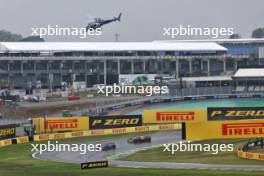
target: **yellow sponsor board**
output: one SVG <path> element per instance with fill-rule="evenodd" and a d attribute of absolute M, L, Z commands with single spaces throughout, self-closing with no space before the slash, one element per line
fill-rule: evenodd
<path fill-rule="evenodd" d="M 54 139 L 54 134 L 42 134 L 38 135 L 34 135 L 33 139 L 35 140 L 33 141 L 41 141 Z"/>
<path fill-rule="evenodd" d="M 244 152 L 240 150 L 237 150 L 237 153 L 238 157 L 249 159 L 258 160 L 264 160 L 264 154 L 262 153 L 256 153 L 248 152 Z"/>
<path fill-rule="evenodd" d="M 71 137 L 81 137 L 85 136 L 86 132 L 84 131 L 75 131 L 77 132 L 72 132 L 70 133 Z"/>
<path fill-rule="evenodd" d="M 212 139 L 216 139 L 235 138 L 252 138 L 263 137 L 264 135 L 264 120 L 243 120 L 239 121 L 224 121 L 204 122 L 190 123 L 186 123 L 186 139 L 189 140 Z"/>
<path fill-rule="evenodd" d="M 156 123 L 160 124 L 165 123 L 173 123 L 192 122 L 196 122 L 207 121 L 207 110 L 205 109 L 190 109 L 188 110 L 184 109 L 181 109 L 177 110 L 144 110 L 144 114 L 143 121 L 145 124 L 150 123 Z"/>
<path fill-rule="evenodd" d="M 67 133 L 55 133 L 54 135 L 54 139 L 63 139 L 67 138 Z"/>
<path fill-rule="evenodd" d="M 59 133 L 43 134 L 38 135 L 34 135 L 34 141 L 41 141 L 57 139 L 62 139 L 78 137 L 89 136 L 91 136 L 91 134 L 89 130 L 85 130 L 87 131 L 79 131 L 73 132 Z"/>
<path fill-rule="evenodd" d="M 25 143 L 29 142 L 29 137 L 27 136 L 20 136 L 22 137 L 18 137 L 16 138 L 17 144 Z"/>
<path fill-rule="evenodd" d="M 33 124 L 39 134 L 40 133 L 56 132 L 65 131 L 76 131 L 87 130 L 88 128 L 89 121 L 88 117 L 48 117 L 46 118 L 34 118 L 33 120 Z"/>
<path fill-rule="evenodd" d="M 0 147 L 2 147 L 7 146 L 12 144 L 12 139 L 8 139 L 4 140 L 1 140 L 0 143 Z"/>

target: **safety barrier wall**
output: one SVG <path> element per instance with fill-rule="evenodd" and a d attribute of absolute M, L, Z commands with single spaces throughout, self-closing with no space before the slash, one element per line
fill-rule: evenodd
<path fill-rule="evenodd" d="M 249 152 L 245 152 L 239 149 L 237 149 L 237 156 L 241 158 L 249 159 L 258 160 L 264 160 L 264 153 L 260 154 L 262 153 L 255 153 Z"/>
<path fill-rule="evenodd" d="M 25 143 L 29 142 L 29 137 L 27 136 L 23 136 L 19 137 L 15 138 L 15 139 L 14 143 L 19 144 Z"/>
<path fill-rule="evenodd" d="M 6 140 L 1 140 L 0 143 L 0 147 L 2 147 L 7 146 L 12 144 L 12 139 L 4 139 Z"/>
<path fill-rule="evenodd" d="M 36 141 L 41 141 L 57 139 L 62 139 L 78 137 L 92 136 L 105 135 L 109 135 L 129 133 L 140 132 L 160 131 L 167 130 L 174 130 L 181 129 L 181 124 L 167 124 L 163 125 L 159 125 L 139 126 L 135 127 L 119 128 L 107 129 L 89 130 L 72 132 L 60 133 L 42 134 L 38 135 L 34 135 L 33 140 Z M 28 136 L 21 136 L 19 137 L 2 140 L 0 142 L 0 148 L 6 146 L 14 144 L 19 144 L 26 143 L 30 141 Z"/>
<path fill-rule="evenodd" d="M 181 129 L 181 124 L 168 124 L 164 125 L 157 125 L 143 126 L 133 127 L 121 128 L 107 129 L 89 130 L 73 132 L 62 133 L 42 134 L 38 135 L 34 135 L 34 141 L 40 141 L 56 139 L 63 139 L 76 137 L 93 136 L 102 135 L 121 134 L 127 133 L 142 132 L 154 131 L 171 130 Z"/>
<path fill-rule="evenodd" d="M 27 136 L 21 136 L 19 137 L 13 138 L 2 140 L 0 142 L 0 148 L 6 146 L 13 144 L 20 144 L 29 142 L 29 137 Z"/>
<path fill-rule="evenodd" d="M 106 116 L 109 118 L 104 118 L 103 116 L 83 117 L 68 117 L 67 119 L 63 117 L 41 118 L 33 118 L 33 124 L 38 134 L 45 133 L 53 133 L 71 131 L 93 130 L 97 129 L 116 128 L 123 128 L 133 126 L 141 126 L 143 122 L 143 124 L 150 124 L 154 123 L 163 124 L 168 124 L 186 122 L 198 122 L 205 121 L 218 120 L 219 117 L 215 118 L 209 118 L 210 114 L 207 114 L 207 109 L 199 109 L 195 110 L 190 110 L 150 110 L 144 111 L 144 115 L 142 123 L 139 120 L 136 124 L 133 120 L 129 115 L 111 116 Z M 175 97 L 155 99 L 135 101 L 128 102 L 121 105 L 117 105 L 105 108 L 106 111 L 142 104 L 150 104 L 165 103 L 183 101 L 194 101 L 214 99 L 245 98 L 263 98 L 264 94 L 247 94 L 243 95 L 237 94 L 231 94 L 227 95 L 215 95 L 193 96 Z M 140 116 L 136 118 L 140 120 Z M 223 116 L 219 118 L 223 120 Z M 231 118 L 226 116 L 225 118 Z M 213 112 L 215 110 L 210 110 Z M 208 115 L 208 119 L 206 118 Z"/>
<path fill-rule="evenodd" d="M 87 116 L 57 117 L 47 117 L 33 118 L 32 120 L 32 124 L 38 134 L 40 134 L 64 132 L 81 131 L 86 130 L 105 129 L 122 128 L 130 127 L 141 126 L 143 125 L 143 120 L 142 115 L 112 115 L 110 116 Z"/>
<path fill-rule="evenodd" d="M 133 106 L 137 105 L 146 104 L 156 104 L 163 103 L 176 102 L 189 100 L 194 101 L 198 100 L 221 99 L 229 99 L 252 98 L 264 98 L 264 94 L 262 93 L 256 93 L 244 94 L 246 93 L 240 94 L 227 94 L 215 95 L 215 93 L 216 92 L 212 92 L 213 95 L 201 95 L 183 96 L 181 95 L 173 97 L 170 96 L 169 98 L 160 98 L 158 97 L 153 99 L 147 100 L 130 101 L 130 102 L 123 103 L 116 105 L 102 108 L 106 111 L 113 110 L 121 109 L 125 107 Z"/>
<path fill-rule="evenodd" d="M 180 129 L 182 125 L 178 124 L 167 124 L 165 125 L 140 126 L 136 127 L 118 128 L 111 129 L 89 130 L 72 132 L 64 133 L 59 133 L 47 134 L 35 135 L 34 138 L 35 141 L 39 141 L 53 139 L 60 139 L 76 137 L 87 136 L 101 135 L 114 134 L 128 133 L 133 132 L 150 131 L 161 130 Z M 221 99 L 238 98 L 236 99 L 245 98 L 264 98 L 264 94 L 230 94 L 228 95 L 214 95 L 196 96 L 174 97 L 170 98 L 156 99 L 146 100 L 134 102 L 131 102 L 116 106 L 110 107 L 109 107 L 105 110 L 110 110 L 123 108 L 128 106 L 132 106 L 142 104 L 151 104 L 171 102 L 175 102 L 189 100 L 194 101 L 198 100 L 213 99 Z M 28 135 L 23 137 L 21 137 L 13 138 L 14 143 L 25 143 L 29 141 Z M 12 144 L 12 139 L 8 139 L 6 140 L 1 140 L 0 143 L 0 147 L 6 146 Z M 176 120 L 175 122 L 166 122 L 169 123 L 177 123 L 180 121 Z M 212 119 L 208 119 L 206 120 L 210 120 Z M 66 129 L 61 129 L 64 130 Z"/>

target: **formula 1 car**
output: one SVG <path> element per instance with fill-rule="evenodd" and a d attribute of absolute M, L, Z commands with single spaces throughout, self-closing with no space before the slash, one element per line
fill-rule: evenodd
<path fill-rule="evenodd" d="M 115 150 L 116 148 L 116 144 L 114 143 L 105 143 L 107 144 L 103 144 L 102 147 L 102 151 L 104 151 Z"/>
<path fill-rule="evenodd" d="M 150 143 L 151 141 L 151 137 L 149 136 L 140 136 L 138 137 L 130 138 L 126 141 L 129 143 L 137 144 L 142 143 Z"/>

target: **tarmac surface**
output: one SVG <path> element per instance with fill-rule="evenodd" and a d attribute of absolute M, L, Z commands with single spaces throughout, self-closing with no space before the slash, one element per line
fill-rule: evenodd
<path fill-rule="evenodd" d="M 52 152 L 44 152 L 40 155 L 39 153 L 34 153 L 32 156 L 37 159 L 68 163 L 82 163 L 86 162 L 95 161 L 108 160 L 110 166 L 120 167 L 141 168 L 155 168 L 178 169 L 202 169 L 225 170 L 260 170 L 264 171 L 264 165 L 253 165 L 219 164 L 211 164 L 189 163 L 184 163 L 162 162 L 145 162 L 127 161 L 123 161 L 119 160 L 120 157 L 130 155 L 138 151 L 160 146 L 167 143 L 175 143 L 181 141 L 181 133 L 178 131 L 165 131 L 149 134 L 152 139 L 151 143 L 133 144 L 126 143 L 129 137 L 137 136 L 139 135 L 133 134 L 127 136 L 123 136 L 111 139 L 112 140 L 105 140 L 87 143 L 85 144 L 99 144 L 112 143 L 112 142 L 116 144 L 116 150 L 105 151 L 95 152 L 88 152 L 85 154 L 80 154 L 80 152 L 60 152 L 56 151 Z"/>
<path fill-rule="evenodd" d="M 106 160 L 110 160 L 110 165 L 112 160 L 113 161 L 115 160 L 112 157 L 123 154 L 129 152 L 135 152 L 144 149 L 159 146 L 166 143 L 174 143 L 180 140 L 181 139 L 181 135 L 179 131 L 166 131 L 162 132 L 159 132 L 147 134 L 152 137 L 151 138 L 151 143 L 131 144 L 127 142 L 128 137 L 132 137 L 139 136 L 139 134 L 132 134 L 128 136 L 127 135 L 116 138 L 114 138 L 110 140 L 104 140 L 92 142 L 90 140 L 87 144 L 101 144 L 103 145 L 109 143 L 114 143 L 116 144 L 116 148 L 115 150 L 105 151 L 94 151 L 88 152 L 85 154 L 80 154 L 80 151 L 76 152 L 72 152 L 65 151 L 61 152 L 57 151 L 48 152 L 48 151 L 44 152 L 40 155 L 39 153 L 36 153 L 35 156 L 36 157 L 43 160 L 48 160 L 60 162 L 71 163 L 80 163 L 93 161 Z"/>

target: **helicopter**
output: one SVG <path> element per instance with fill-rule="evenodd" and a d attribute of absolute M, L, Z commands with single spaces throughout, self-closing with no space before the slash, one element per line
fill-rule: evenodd
<path fill-rule="evenodd" d="M 88 31 L 90 29 L 97 29 L 104 25 L 115 21 L 119 21 L 120 23 L 122 13 L 119 13 L 118 17 L 114 17 L 113 19 L 103 20 L 99 18 L 95 18 L 93 22 L 88 23 L 88 25 L 86 27 L 86 31 Z"/>

